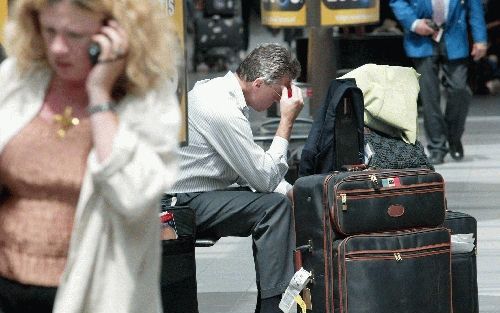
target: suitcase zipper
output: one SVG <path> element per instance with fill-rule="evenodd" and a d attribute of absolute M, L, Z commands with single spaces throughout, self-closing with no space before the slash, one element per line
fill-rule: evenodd
<path fill-rule="evenodd" d="M 423 175 L 433 173 L 433 171 L 426 169 L 418 169 L 414 170 L 408 170 L 400 171 L 396 170 L 384 171 L 365 171 L 357 173 L 348 172 L 352 174 L 340 180 L 337 184 L 343 181 L 371 180 L 374 175 L 376 179 L 377 178 L 383 178 L 397 176 L 401 176 L 405 177 L 412 176 Z"/>
<path fill-rule="evenodd" d="M 409 187 L 395 187 L 383 188 L 378 191 L 375 189 L 354 190 L 346 191 L 337 195 L 337 199 L 340 199 L 342 206 L 342 210 L 345 211 L 348 209 L 347 200 L 355 200 L 369 198 L 380 198 L 393 196 L 398 195 L 426 193 L 436 192 L 440 192 L 444 191 L 442 183 L 424 183 L 426 184 L 407 186 Z"/>
<path fill-rule="evenodd" d="M 342 205 L 342 209 L 343 211 L 347 211 L 347 195 L 345 193 L 341 193 L 343 194 L 340 194 Z"/>
<path fill-rule="evenodd" d="M 400 250 L 389 250 L 367 251 L 359 251 L 346 253 L 345 256 L 346 261 L 373 260 L 394 260 L 397 262 L 401 262 L 407 259 L 439 254 L 446 253 L 450 253 L 450 246 L 447 242 L 442 244 L 421 247 L 417 248 Z"/>

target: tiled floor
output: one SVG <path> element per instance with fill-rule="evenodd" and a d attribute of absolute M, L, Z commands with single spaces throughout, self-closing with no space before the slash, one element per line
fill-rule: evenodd
<path fill-rule="evenodd" d="M 212 293 L 200 293 L 198 298 L 200 313 L 209 312 L 217 312 L 221 313 L 225 312 L 238 313 L 249 313 L 254 312 L 255 307 L 256 303 L 257 293 L 255 292 L 232 292 L 222 293 L 214 292 Z M 212 311 L 205 311 L 205 309 L 212 308 Z"/>

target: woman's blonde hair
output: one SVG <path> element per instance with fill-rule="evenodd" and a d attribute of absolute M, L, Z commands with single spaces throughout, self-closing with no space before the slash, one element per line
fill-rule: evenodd
<path fill-rule="evenodd" d="M 125 76 L 126 83 L 124 92 L 143 94 L 148 90 L 156 87 L 161 80 L 176 75 L 177 68 L 180 64 L 179 41 L 173 29 L 171 18 L 167 15 L 165 6 L 161 7 L 160 0 L 16 0 L 13 15 L 6 29 L 6 37 L 5 47 L 8 55 L 16 58 L 19 69 L 22 73 L 26 73 L 36 64 L 48 65 L 38 19 L 40 10 L 57 2 L 68 1 L 77 7 L 98 13 L 103 13 L 106 17 L 114 19 L 124 28 L 129 38 L 129 46 Z"/>

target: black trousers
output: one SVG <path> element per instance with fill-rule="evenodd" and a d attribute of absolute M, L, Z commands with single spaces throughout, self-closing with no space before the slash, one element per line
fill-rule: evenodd
<path fill-rule="evenodd" d="M 294 272 L 293 261 L 293 250 L 295 246 L 295 237 L 293 221 L 293 215 L 291 203 L 286 196 L 278 193 L 256 193 L 251 191 L 231 190 L 190 193 L 182 193 L 176 194 L 176 205 L 185 205 L 194 209 L 196 213 L 197 232 L 219 237 L 233 236 L 242 237 L 252 236 L 255 268 L 257 277 L 257 285 L 263 299 L 279 295 L 284 292 Z"/>
<path fill-rule="evenodd" d="M 425 133 L 428 143 L 427 148 L 430 153 L 435 152 L 448 153 L 447 142 L 455 143 L 460 141 L 465 129 L 465 124 L 470 102 L 472 98 L 472 93 L 467 83 L 468 73 L 468 59 L 448 60 L 443 38 L 441 43 L 435 45 L 434 56 L 413 59 L 415 66 L 417 72 L 422 75 L 419 79 L 420 89 L 420 94 L 422 103 Z M 443 82 L 446 98 L 446 103 L 444 115 L 441 106 L 441 94 L 440 90 L 441 82 Z M 442 69 L 443 79 L 438 76 Z"/>
<path fill-rule="evenodd" d="M 23 284 L 7 279 L 0 277 L 0 313 L 18 313 L 22 312 L 31 313 L 51 313 L 53 308 L 57 287 L 48 287 L 28 285 Z"/>

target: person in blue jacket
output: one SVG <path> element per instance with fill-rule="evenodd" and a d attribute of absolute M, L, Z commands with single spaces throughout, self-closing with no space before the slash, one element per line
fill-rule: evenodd
<path fill-rule="evenodd" d="M 420 86 L 420 92 L 423 108 L 424 127 L 428 145 L 429 161 L 433 164 L 442 164 L 445 156 L 448 152 L 454 160 L 463 160 L 464 153 L 461 138 L 465 129 L 465 123 L 472 94 L 467 82 L 467 75 L 470 45 L 468 40 L 469 30 L 473 41 L 470 55 L 476 61 L 485 55 L 487 48 L 487 35 L 482 0 L 391 0 L 390 5 L 396 17 L 404 29 L 404 47 L 407 55 L 413 60 L 416 70 L 422 75 L 419 80 Z M 441 81 L 445 87 L 447 99 L 445 113 L 441 111 L 440 88 Z M 438 77 L 441 69 L 443 78 Z"/>

